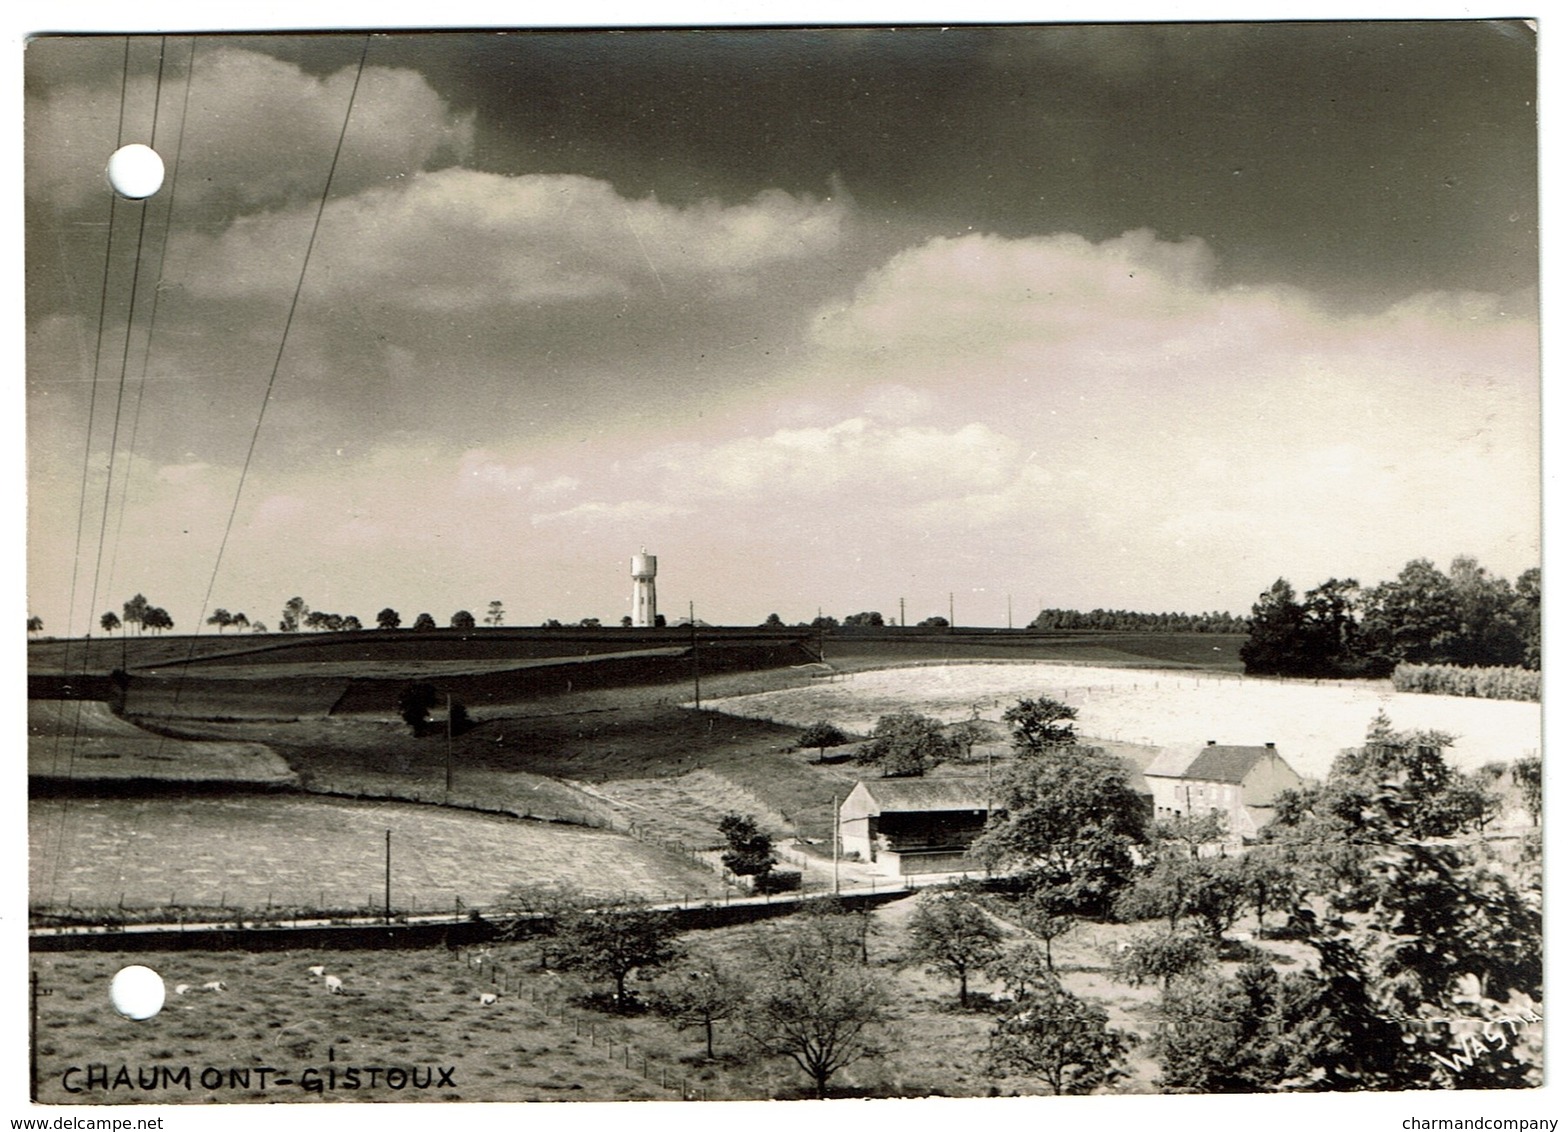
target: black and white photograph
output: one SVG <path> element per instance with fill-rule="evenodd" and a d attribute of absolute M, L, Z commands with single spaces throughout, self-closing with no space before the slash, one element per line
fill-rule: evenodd
<path fill-rule="evenodd" d="M 21 49 L 25 336 L 26 804 L 8 980 L 29 1035 L 9 1055 L 39 1114 L 153 1106 L 539 1102 L 737 1102 L 841 1120 L 845 1101 L 959 1097 L 964 1115 L 1051 1120 L 1056 1097 L 1099 1097 L 1079 1118 L 1149 1121 L 1169 1094 L 1406 1094 L 1378 1125 L 1428 1131 L 1459 1110 L 1546 1132 L 1542 673 L 1543 413 L 1537 23 L 1525 17 L 1091 22 L 1070 22 L 39 31 Z"/>

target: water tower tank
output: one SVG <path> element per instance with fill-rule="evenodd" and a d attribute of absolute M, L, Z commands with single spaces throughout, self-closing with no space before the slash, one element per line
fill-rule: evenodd
<path fill-rule="evenodd" d="M 650 578 L 655 576 L 657 571 L 657 556 L 647 554 L 645 551 L 631 556 L 631 573 L 634 578 Z"/>

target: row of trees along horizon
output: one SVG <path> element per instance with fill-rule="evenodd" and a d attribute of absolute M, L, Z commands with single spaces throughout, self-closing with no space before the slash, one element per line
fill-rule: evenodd
<path fill-rule="evenodd" d="M 1541 569 L 1529 568 L 1514 582 L 1490 575 L 1473 557 L 1455 557 L 1446 575 L 1425 558 L 1410 561 L 1395 580 L 1364 589 L 1356 579 L 1331 578 L 1300 597 L 1283 576 L 1254 602 L 1249 619 L 1223 612 L 1146 614 L 1122 610 L 1043 609 L 1027 626 L 1034 631 L 1096 631 L 1248 634 L 1240 656 L 1248 674 L 1321 677 L 1383 677 L 1400 664 L 1540 668 Z M 285 603 L 276 632 L 364 630 L 358 616 L 313 610 L 298 595 Z M 135 628 L 162 633 L 176 627 L 168 613 L 138 593 L 123 605 L 121 614 L 105 612 L 98 623 L 106 633 Z M 774 612 L 759 627 L 827 630 L 895 627 L 878 611 L 862 611 L 840 619 L 824 615 L 789 626 Z M 452 614 L 447 627 L 462 630 L 505 625 L 504 603 L 494 599 L 481 620 L 465 609 Z M 265 622 L 219 607 L 205 621 L 219 630 L 269 632 Z M 400 612 L 387 606 L 375 616 L 378 630 L 402 628 Z M 546 618 L 542 628 L 602 627 L 601 619 L 589 616 L 573 623 Z M 916 622 L 915 629 L 951 628 L 948 618 L 933 615 Z M 422 611 L 410 626 L 418 632 L 439 628 L 434 616 Z M 40 617 L 28 617 L 30 635 L 45 628 Z M 631 628 L 633 618 L 622 615 L 620 625 Z M 661 613 L 655 627 L 668 625 Z"/>
<path fill-rule="evenodd" d="M 1298 598 L 1294 589 L 1282 576 L 1253 605 L 1248 637 L 1239 654 L 1248 674 L 1321 677 L 1383 677 L 1402 664 L 1539 669 L 1541 648 L 1541 570 L 1532 566 L 1513 583 L 1489 574 L 1473 557 L 1455 557 L 1446 575 L 1427 559 L 1411 560 L 1394 580 L 1364 589 L 1357 580 L 1332 578 Z"/>
<path fill-rule="evenodd" d="M 554 886 L 518 886 L 494 915 L 530 933 L 546 918 L 538 962 L 611 985 L 580 1003 L 624 1015 L 652 1010 L 681 1028 L 700 1027 L 711 1060 L 718 1031 L 731 1061 L 767 1057 L 793 1060 L 823 1097 L 836 1073 L 887 1045 L 882 1027 L 902 1015 L 892 973 L 915 966 L 957 985 L 951 1010 L 987 1012 L 993 1021 L 983 1047 L 951 1050 L 991 1079 L 1027 1078 L 1058 1094 L 1100 1092 L 1128 1075 L 1128 1051 L 1140 1041 L 1160 1067 L 1155 1086 L 1167 1092 L 1267 1092 L 1531 1087 L 1541 1082 L 1540 1066 L 1520 1051 L 1520 1029 L 1535 1023 L 1543 991 L 1539 756 L 1458 774 L 1443 755 L 1452 738 L 1433 731 L 1398 731 L 1381 712 L 1370 724 L 1364 745 L 1341 753 L 1325 781 L 1283 794 L 1261 840 L 1237 853 L 1217 813 L 1155 820 L 1120 760 L 1076 741 L 1073 708 L 1044 697 L 1020 701 L 1006 713 L 1012 749 L 994 784 L 994 811 L 970 852 L 993 878 L 928 889 L 892 941 L 887 926 L 833 897 L 811 902 L 787 921 L 757 926 L 742 953 L 716 953 L 697 937 L 683 945 L 672 916 L 632 900 L 614 905 Z M 1098 970 L 1129 986 L 1158 986 L 1142 1036 L 1115 1029 L 1094 995 L 1078 993 Z M 773 865 L 771 840 L 747 814 L 723 818 L 724 864 L 737 875 L 766 876 Z M 1510 850 L 1488 841 L 1484 831 L 1501 815 L 1503 780 L 1512 774 L 1515 799 L 1534 823 Z M 1057 966 L 1058 952 L 1086 924 L 1119 925 L 1097 962 L 1078 947 L 1072 965 Z M 1313 966 L 1281 958 L 1268 940 L 1288 940 L 1317 954 Z M 970 981 L 983 977 L 1002 990 L 975 995 Z M 1490 1038 L 1484 1049 L 1468 1032 L 1483 1027 Z M 1237 926 L 1253 916 L 1257 930 L 1238 935 Z"/>

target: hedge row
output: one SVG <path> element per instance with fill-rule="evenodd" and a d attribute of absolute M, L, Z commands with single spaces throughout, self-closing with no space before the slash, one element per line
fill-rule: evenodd
<path fill-rule="evenodd" d="M 1466 667 L 1447 665 L 1425 665 L 1399 664 L 1391 675 L 1395 691 L 1451 695 L 1502 700 L 1540 701 L 1540 671 L 1516 667 Z"/>

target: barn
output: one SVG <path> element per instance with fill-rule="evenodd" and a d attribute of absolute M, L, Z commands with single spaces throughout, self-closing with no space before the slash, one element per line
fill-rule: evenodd
<path fill-rule="evenodd" d="M 977 867 L 966 851 L 984 827 L 990 808 L 985 780 L 960 778 L 889 778 L 858 782 L 839 808 L 839 833 L 842 850 L 876 864 L 882 873 L 898 875 L 968 871 Z"/>
<path fill-rule="evenodd" d="M 1274 818 L 1274 801 L 1283 790 L 1300 788 L 1303 782 L 1270 742 L 1259 746 L 1223 745 L 1211 740 L 1202 748 L 1172 748 L 1162 751 L 1142 772 L 1153 794 L 1154 817 L 1160 819 L 1217 812 L 1225 817 L 1231 834 L 1249 840 Z"/>

